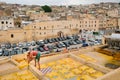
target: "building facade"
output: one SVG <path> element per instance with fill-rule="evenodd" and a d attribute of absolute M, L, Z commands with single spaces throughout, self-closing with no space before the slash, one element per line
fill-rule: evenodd
<path fill-rule="evenodd" d="M 108 11 L 107 14 L 109 16 L 114 17 L 118 17 L 120 13 L 120 10 L 118 9 L 112 9 Z"/>
<path fill-rule="evenodd" d="M 46 13 L 42 12 L 35 12 L 37 13 L 32 13 L 29 15 L 31 20 L 33 20 L 44 21 L 51 20 L 51 19 Z"/>
<path fill-rule="evenodd" d="M 14 19 L 9 17 L 1 17 L 0 20 L 0 30 L 8 30 L 6 29 L 14 28 Z"/>
<path fill-rule="evenodd" d="M 100 19 L 92 18 L 83 18 L 81 19 L 62 20 L 50 21 L 34 22 L 29 24 L 25 26 L 21 29 L 12 30 L 2 31 L 0 33 L 0 38 L 2 38 L 2 40 L 0 40 L 0 42 L 21 42 L 28 41 L 37 40 L 49 38 L 53 37 L 57 37 L 61 35 L 62 33 L 62 37 L 63 36 L 75 34 L 77 34 L 81 32 L 82 31 L 87 31 L 98 32 L 102 29 L 100 28 L 106 29 L 108 27 L 107 22 L 108 21 Z M 112 24 L 112 28 L 113 27 L 113 23 L 108 22 L 110 23 L 108 24 Z M 4 35 L 7 34 L 9 35 Z"/>
<path fill-rule="evenodd" d="M 116 31 L 109 36 L 104 37 L 104 44 L 107 44 L 109 48 L 119 50 L 120 48 L 120 31 L 118 30 Z"/>
<path fill-rule="evenodd" d="M 118 18 L 118 27 L 120 30 L 120 18 Z"/>

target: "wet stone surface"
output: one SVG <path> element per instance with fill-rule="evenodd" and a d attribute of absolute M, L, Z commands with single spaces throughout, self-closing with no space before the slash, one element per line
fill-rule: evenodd
<path fill-rule="evenodd" d="M 120 66 L 112 63 L 107 63 L 106 62 L 105 67 L 107 67 L 111 69 L 116 69 L 120 67 Z"/>

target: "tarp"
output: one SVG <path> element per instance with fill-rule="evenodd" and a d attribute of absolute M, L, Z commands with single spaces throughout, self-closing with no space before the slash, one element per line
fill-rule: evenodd
<path fill-rule="evenodd" d="M 110 38 L 119 39 L 120 39 L 120 34 L 112 33 L 112 36 L 111 34 Z"/>

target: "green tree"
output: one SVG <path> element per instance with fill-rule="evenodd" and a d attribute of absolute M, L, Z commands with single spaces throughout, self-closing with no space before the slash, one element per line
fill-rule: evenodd
<path fill-rule="evenodd" d="M 99 35 L 99 32 L 93 32 L 93 35 Z"/>
<path fill-rule="evenodd" d="M 51 7 L 50 7 L 46 5 L 41 7 L 43 8 L 42 9 L 46 12 L 52 12 L 52 11 Z"/>

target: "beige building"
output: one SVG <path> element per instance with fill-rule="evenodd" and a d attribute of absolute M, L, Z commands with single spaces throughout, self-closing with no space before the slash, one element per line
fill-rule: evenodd
<path fill-rule="evenodd" d="M 118 19 L 116 18 L 109 18 L 108 20 L 107 18 L 106 25 L 107 23 L 106 28 L 112 29 L 116 29 L 118 25 Z"/>
<path fill-rule="evenodd" d="M 108 11 L 105 10 L 103 9 L 99 9 L 98 8 L 97 13 L 104 14 Z"/>
<path fill-rule="evenodd" d="M 105 30 L 106 28 L 106 20 L 105 19 L 101 19 L 100 17 L 99 24 L 99 30 Z"/>
<path fill-rule="evenodd" d="M 83 30 L 94 31 L 99 31 L 99 19 L 92 18 L 94 19 L 90 18 L 82 18 L 84 19 L 80 19 L 79 23 L 80 23 L 79 29 Z"/>
<path fill-rule="evenodd" d="M 119 9 L 112 9 L 107 12 L 108 16 L 114 17 L 118 17 L 120 13 L 118 12 L 120 12 Z"/>
<path fill-rule="evenodd" d="M 69 20 L 64 20 L 50 21 L 36 22 L 29 24 L 28 25 L 23 27 L 23 29 L 12 30 L 2 31 L 0 33 L 0 38 L 1 38 L 0 42 L 19 42 L 28 41 L 37 40 L 49 38 L 54 37 L 63 36 L 64 34 L 64 36 L 68 35 L 77 34 L 81 31 L 87 30 L 88 31 L 98 31 L 102 29 L 100 28 L 106 29 L 108 27 L 106 20 L 99 19 L 93 18 L 85 18 L 81 19 Z M 109 21 L 109 26 L 111 26 L 110 24 L 114 25 L 113 23 L 115 22 L 110 23 Z M 9 35 L 6 35 L 7 34 Z"/>
<path fill-rule="evenodd" d="M 102 18 L 104 19 L 99 19 L 99 30 L 103 30 L 112 29 L 116 29 L 118 25 L 118 19 L 116 18 Z"/>
<path fill-rule="evenodd" d="M 58 36 L 58 33 L 61 32 L 63 32 L 61 33 L 65 35 L 77 33 L 78 31 L 79 30 L 75 27 L 73 26 L 75 25 L 72 25 L 70 28 L 70 24 L 73 24 L 78 23 L 75 21 L 76 22 L 70 21 L 62 20 L 64 21 L 49 21 L 41 22 L 37 22 L 30 24 L 23 28 L 26 30 L 32 30 L 32 36 L 35 40 L 38 39 L 42 38 L 53 37 Z"/>
<path fill-rule="evenodd" d="M 30 16 L 30 19 L 35 20 L 44 21 L 51 20 L 51 19 L 46 13 L 42 12 L 37 12 L 39 13 L 35 12 L 37 13 L 32 13 L 28 16 Z"/>
<path fill-rule="evenodd" d="M 14 19 L 10 17 L 1 17 L 0 20 L 0 30 L 6 30 L 10 28 L 14 28 Z"/>
<path fill-rule="evenodd" d="M 37 22 L 30 24 L 26 26 L 22 29 L 13 30 L 1 31 L 0 32 L 0 42 L 9 42 L 14 43 L 27 41 L 38 40 L 48 38 L 54 37 L 58 37 L 58 35 L 66 35 L 64 36 L 68 35 L 75 34 L 79 32 L 78 29 L 77 29 L 73 27 L 75 25 L 71 25 L 71 27 L 69 27 L 69 24 L 71 24 L 71 21 L 48 21 L 44 22 Z M 74 23 L 73 21 L 72 24 Z"/>
<path fill-rule="evenodd" d="M 118 26 L 120 30 L 120 18 L 118 18 Z"/>

